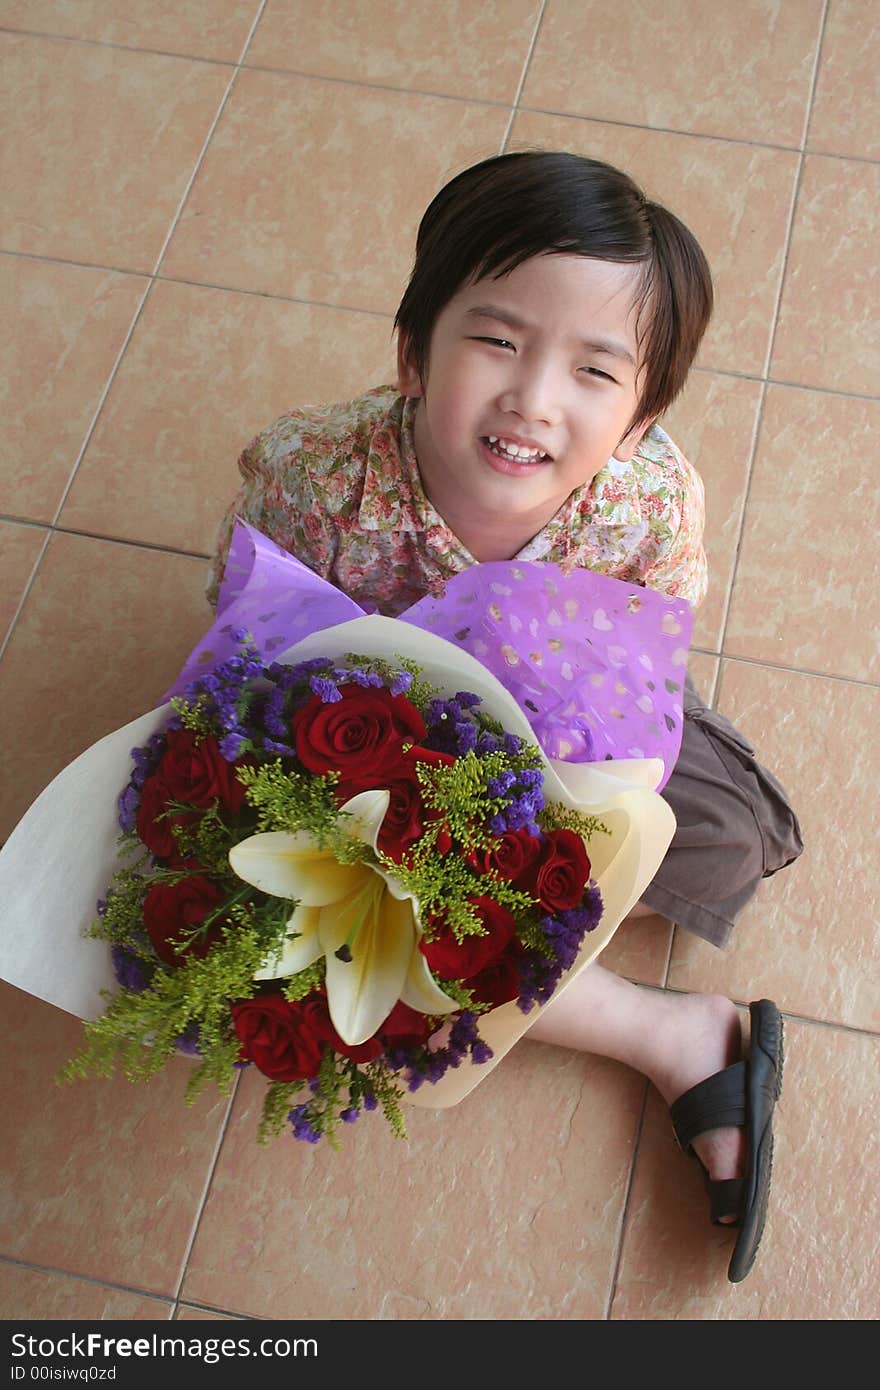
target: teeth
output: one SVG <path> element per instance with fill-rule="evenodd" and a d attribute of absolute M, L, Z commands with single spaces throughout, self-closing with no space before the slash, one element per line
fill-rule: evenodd
<path fill-rule="evenodd" d="M 528 461 L 536 461 L 547 456 L 544 451 L 506 443 L 498 436 L 488 436 L 488 442 L 496 447 L 498 451 L 503 453 L 512 458 L 516 458 Z"/>

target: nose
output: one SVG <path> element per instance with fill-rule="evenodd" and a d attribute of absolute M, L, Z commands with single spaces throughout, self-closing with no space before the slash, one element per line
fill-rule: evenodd
<path fill-rule="evenodd" d="M 499 396 L 499 406 L 502 411 L 516 415 L 525 423 L 553 426 L 559 422 L 560 408 L 558 376 L 551 363 L 528 358 L 524 356 L 511 362 L 511 374 Z"/>

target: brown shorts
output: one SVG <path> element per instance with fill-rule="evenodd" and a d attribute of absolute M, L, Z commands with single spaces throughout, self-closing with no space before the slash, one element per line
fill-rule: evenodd
<path fill-rule="evenodd" d="M 780 782 L 755 759 L 755 750 L 729 720 L 704 706 L 688 675 L 684 701 L 684 726 L 679 759 L 662 793 L 677 817 L 677 830 L 655 878 L 641 896 L 641 901 L 678 925 L 721 947 L 726 945 L 737 917 L 755 893 L 759 882 L 796 860 L 803 848 L 799 823 Z"/>

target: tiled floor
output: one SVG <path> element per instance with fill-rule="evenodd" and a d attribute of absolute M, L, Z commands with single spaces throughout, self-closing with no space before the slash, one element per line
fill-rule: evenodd
<path fill-rule="evenodd" d="M 766 882 L 724 954 L 649 919 L 618 935 L 607 963 L 651 986 L 777 998 L 787 1015 L 788 1057 L 768 1239 L 752 1276 L 735 1289 L 725 1279 L 729 1235 L 709 1225 L 698 1171 L 676 1151 L 661 1104 L 638 1075 L 610 1062 L 525 1042 L 458 1109 L 412 1112 L 409 1148 L 364 1122 L 339 1157 L 280 1139 L 264 1150 L 253 1143 L 261 1080 L 244 1074 L 231 1103 L 210 1095 L 189 1112 L 181 1100 L 186 1060 L 143 1089 L 115 1080 L 56 1090 L 52 1078 L 79 1035 L 72 1018 L 4 986 L 6 1061 L 0 1085 L 10 1171 L 1 1210 L 0 1314 L 8 1318 L 318 1317 L 388 1319 L 870 1319 L 878 1316 L 878 1039 L 876 802 L 880 676 L 877 659 L 878 398 L 876 263 L 880 17 L 876 0 L 752 0 L 733 6 L 678 0 L 444 0 L 342 0 L 196 0 L 122 8 L 110 0 L 0 0 L 2 383 L 5 404 L 0 467 L 0 681 L 4 742 L 1 834 L 63 765 L 95 739 L 153 704 L 208 620 L 201 593 L 215 524 L 237 484 L 236 455 L 255 432 L 295 403 L 344 397 L 390 376 L 392 317 L 407 274 L 419 212 L 444 180 L 479 157 L 527 145 L 567 148 L 620 163 L 691 222 L 713 262 L 719 306 L 697 370 L 667 423 L 707 481 L 712 590 L 698 617 L 693 670 L 718 707 L 736 720 L 797 801 L 808 851 L 793 869 Z"/>

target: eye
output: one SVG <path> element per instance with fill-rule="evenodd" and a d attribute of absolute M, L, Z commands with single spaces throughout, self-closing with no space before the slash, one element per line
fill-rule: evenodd
<path fill-rule="evenodd" d="M 605 372 L 595 367 L 582 368 L 586 375 L 589 375 L 613 382 L 616 382 L 617 379 Z"/>
<path fill-rule="evenodd" d="M 514 345 L 508 340 L 485 336 L 478 336 L 473 340 L 501 347 L 506 349 L 509 348 L 515 351 Z"/>

